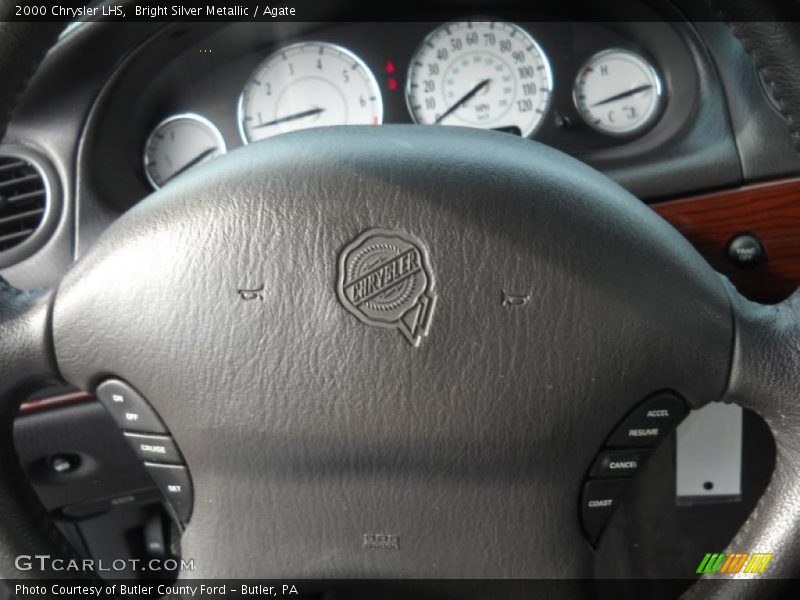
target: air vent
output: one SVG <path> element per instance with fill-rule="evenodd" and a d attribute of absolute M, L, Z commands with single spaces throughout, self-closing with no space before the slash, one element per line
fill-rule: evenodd
<path fill-rule="evenodd" d="M 48 187 L 42 171 L 29 159 L 18 156 L 0 156 L 0 254 L 21 244 L 32 236 L 42 224 L 47 211 Z"/>

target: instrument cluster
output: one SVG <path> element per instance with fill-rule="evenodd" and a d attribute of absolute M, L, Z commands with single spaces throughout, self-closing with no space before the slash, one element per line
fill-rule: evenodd
<path fill-rule="evenodd" d="M 664 112 L 665 88 L 659 67 L 652 58 L 629 48 L 606 46 L 585 57 L 574 72 L 555 72 L 552 55 L 559 49 L 549 48 L 522 25 L 501 21 L 454 21 L 434 27 L 418 44 L 405 65 L 396 65 L 391 61 L 362 56 L 354 49 L 319 37 L 273 45 L 249 75 L 234 102 L 240 144 L 262 143 L 273 136 L 301 129 L 339 125 L 379 125 L 385 122 L 385 93 L 403 94 L 407 120 L 423 125 L 475 127 L 535 138 L 547 118 L 569 127 L 571 117 L 554 114 L 553 99 L 557 90 L 567 91 L 576 117 L 583 127 L 611 140 L 632 139 L 649 131 Z M 187 170 L 225 153 L 229 145 L 210 116 L 190 111 L 161 115 L 143 143 L 143 172 L 151 186 L 156 189 Z"/>

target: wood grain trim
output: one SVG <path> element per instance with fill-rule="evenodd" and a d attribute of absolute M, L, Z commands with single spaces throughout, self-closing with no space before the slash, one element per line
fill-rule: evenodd
<path fill-rule="evenodd" d="M 786 298 L 800 286 L 800 177 L 757 184 L 655 204 L 651 207 L 679 230 L 704 256 L 715 269 L 729 277 L 743 295 L 762 302 L 773 303 Z M 759 238 L 766 252 L 766 260 L 755 268 L 743 269 L 732 264 L 727 257 L 727 246 L 731 239 L 739 233 L 749 233 Z"/>
<path fill-rule="evenodd" d="M 62 407 L 68 405 L 94 400 L 94 396 L 82 391 L 76 391 L 55 396 L 34 400 L 27 401 L 20 406 L 19 414 L 27 414 Z"/>

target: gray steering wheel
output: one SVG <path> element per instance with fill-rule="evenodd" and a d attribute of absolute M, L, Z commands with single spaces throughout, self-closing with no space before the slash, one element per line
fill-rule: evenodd
<path fill-rule="evenodd" d="M 618 420 L 651 394 L 667 389 L 694 409 L 716 400 L 735 402 L 762 415 L 774 434 L 778 454 L 772 482 L 730 547 L 774 553 L 767 578 L 741 573 L 747 583 L 705 575 L 686 597 L 757 598 L 796 572 L 800 550 L 800 294 L 774 307 L 747 302 L 666 222 L 610 179 L 556 150 L 508 135 L 455 128 L 384 126 L 339 128 L 294 133 L 237 150 L 186 174 L 138 204 L 114 224 L 54 289 L 27 293 L 0 282 L 0 571 L 10 578 L 53 576 L 51 572 L 14 570 L 14 556 L 37 553 L 68 557 L 72 552 L 37 500 L 19 465 L 10 435 L 18 406 L 30 390 L 59 378 L 91 392 L 108 377 L 122 378 L 145 396 L 167 424 L 191 469 L 195 492 L 194 514 L 181 539 L 202 578 L 292 577 L 591 577 L 593 557 L 575 513 L 585 470 Z M 776 1 L 758 6 L 774 18 L 734 25 L 779 99 L 796 140 L 800 111 L 800 39 L 795 24 L 778 22 L 788 8 Z M 0 13 L 0 133 L 24 86 L 57 34 L 57 26 L 2 22 L 7 2 Z M 724 2 L 734 21 L 746 4 Z M 369 539 L 390 539 L 392 547 L 369 547 Z M 254 302 L 240 291 L 260 289 Z"/>

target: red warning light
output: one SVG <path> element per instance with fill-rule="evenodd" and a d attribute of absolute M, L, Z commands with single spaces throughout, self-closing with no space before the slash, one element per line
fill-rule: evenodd
<path fill-rule="evenodd" d="M 389 74 L 390 74 L 394 73 L 396 69 L 394 64 L 391 60 L 387 60 L 385 67 L 385 72 Z"/>
<path fill-rule="evenodd" d="M 390 90 L 396 90 L 398 87 L 398 83 L 396 79 L 392 77 L 388 79 L 388 86 Z"/>

